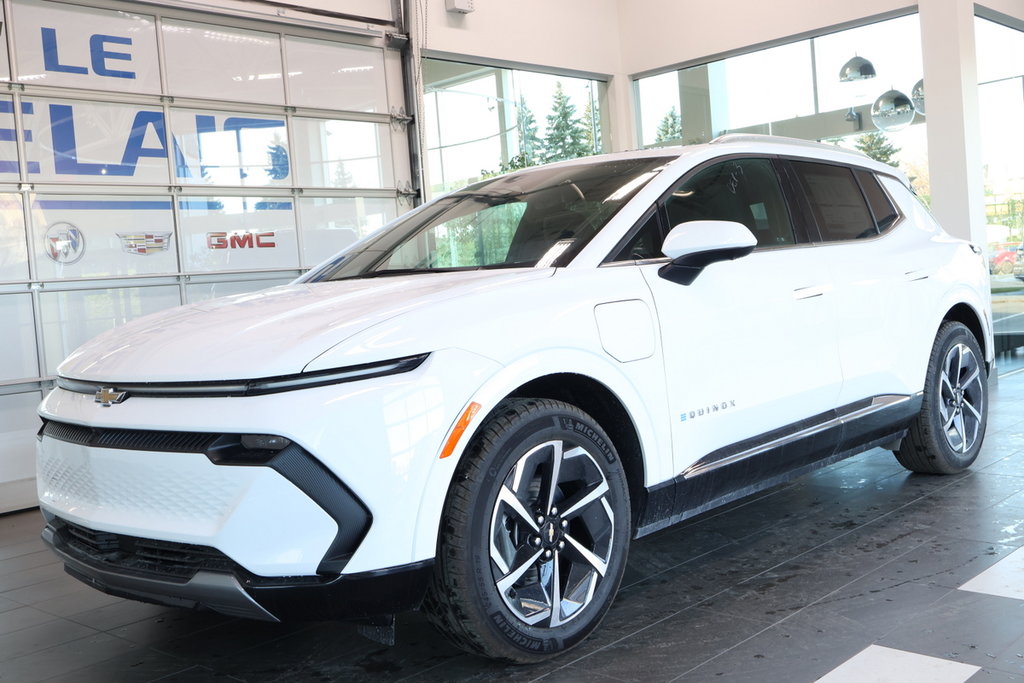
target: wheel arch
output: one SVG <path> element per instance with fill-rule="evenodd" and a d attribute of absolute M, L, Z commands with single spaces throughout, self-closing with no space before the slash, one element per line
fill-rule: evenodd
<path fill-rule="evenodd" d="M 992 354 L 991 341 L 986 333 L 986 327 L 977 311 L 967 303 L 962 302 L 955 305 L 946 312 L 942 319 L 942 323 L 953 321 L 963 324 L 971 331 L 981 348 L 983 357 L 986 361 L 986 369 L 991 369 L 989 361 Z"/>
<path fill-rule="evenodd" d="M 622 402 L 609 387 L 591 377 L 574 373 L 556 373 L 532 379 L 509 393 L 508 398 L 545 398 L 557 400 L 576 406 L 595 420 L 609 436 L 618 454 L 626 476 L 631 503 L 631 528 L 635 529 L 646 496 L 644 454 L 637 428 L 630 414 Z"/>
<path fill-rule="evenodd" d="M 462 411 L 475 410 L 450 457 L 440 458 L 440 444 L 424 485 L 424 493 L 420 500 L 413 541 L 412 560 L 435 557 L 440 528 L 444 524 L 442 509 L 457 468 L 467 446 L 479 432 L 496 406 L 508 397 L 552 398 L 575 405 L 595 419 L 608 434 L 621 457 L 631 500 L 631 516 L 633 521 L 639 518 L 646 500 L 646 486 L 674 476 L 667 419 L 663 411 L 650 408 L 664 402 L 664 383 L 653 367 L 627 373 L 621 365 L 599 355 L 564 349 L 550 349 L 541 356 L 531 354 L 506 365 L 494 374 L 483 378 L 478 389 L 466 398 Z"/>

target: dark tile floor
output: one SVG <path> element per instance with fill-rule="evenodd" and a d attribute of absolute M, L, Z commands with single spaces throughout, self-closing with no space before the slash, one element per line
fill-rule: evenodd
<path fill-rule="evenodd" d="M 633 543 L 623 588 L 600 630 L 578 649 L 552 661 L 531 667 L 510 667 L 460 653 L 439 637 L 419 613 L 400 617 L 397 645 L 389 648 L 364 640 L 351 625 L 332 623 L 273 625 L 130 602 L 99 593 L 68 577 L 39 540 L 40 514 L 34 510 L 0 517 L 0 681 L 208 681 L 451 680 L 646 681 L 812 681 L 831 672 L 872 644 L 980 667 L 969 681 L 1024 680 L 1024 601 L 957 588 L 1024 545 L 1024 369 L 1012 369 L 1020 358 L 1009 358 L 994 388 L 989 433 L 978 463 L 967 473 L 948 477 L 917 476 L 904 471 L 888 452 L 876 450 Z"/>

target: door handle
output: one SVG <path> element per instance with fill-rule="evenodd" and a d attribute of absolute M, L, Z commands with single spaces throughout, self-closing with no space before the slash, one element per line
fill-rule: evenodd
<path fill-rule="evenodd" d="M 793 293 L 794 299 L 799 300 L 814 298 L 823 296 L 832 289 L 832 285 L 815 285 L 813 286 L 801 287 L 794 290 Z"/>

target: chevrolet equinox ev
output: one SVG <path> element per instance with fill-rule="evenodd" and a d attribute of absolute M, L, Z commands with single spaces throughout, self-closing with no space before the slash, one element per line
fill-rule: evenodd
<path fill-rule="evenodd" d="M 993 353 L 987 262 L 978 247 L 943 232 L 898 170 L 837 146 L 735 134 L 701 145 L 615 154 L 564 162 L 488 179 L 425 204 L 317 266 L 290 285 L 175 308 L 119 326 L 78 348 L 59 367 L 55 387 L 39 406 L 38 493 L 46 524 L 43 536 L 74 577 L 112 595 L 263 620 L 346 619 L 393 630 L 394 614 L 421 608 L 458 647 L 517 663 L 536 661 L 573 647 L 596 628 L 617 593 L 631 540 L 868 449 L 887 448 L 911 472 L 960 473 L 977 458 L 986 429 L 988 373 Z"/>

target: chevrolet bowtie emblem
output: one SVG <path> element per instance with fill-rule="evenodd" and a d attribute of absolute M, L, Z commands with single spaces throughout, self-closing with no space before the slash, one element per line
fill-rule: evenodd
<path fill-rule="evenodd" d="M 127 397 L 127 392 L 117 390 L 111 387 L 102 387 L 95 393 L 94 402 L 99 403 L 104 407 L 109 407 L 113 404 L 123 402 Z"/>

